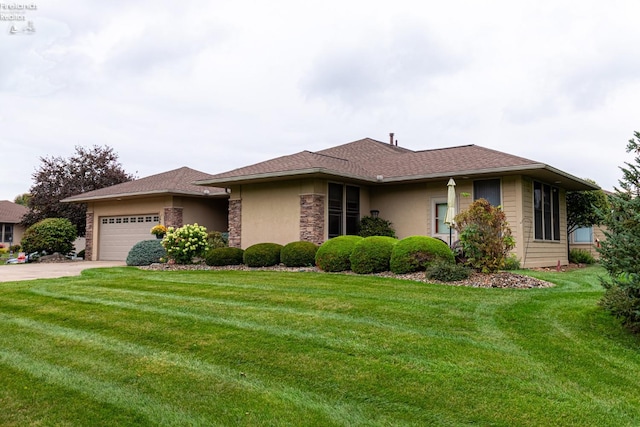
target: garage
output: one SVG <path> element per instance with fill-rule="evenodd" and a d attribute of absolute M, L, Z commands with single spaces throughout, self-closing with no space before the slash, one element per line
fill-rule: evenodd
<path fill-rule="evenodd" d="M 159 223 L 160 219 L 158 214 L 137 214 L 139 215 L 116 216 L 100 217 L 98 259 L 108 261 L 124 261 L 132 247 L 138 242 L 144 240 L 150 240 L 156 238 L 150 233 L 150 229 L 155 225 Z"/>

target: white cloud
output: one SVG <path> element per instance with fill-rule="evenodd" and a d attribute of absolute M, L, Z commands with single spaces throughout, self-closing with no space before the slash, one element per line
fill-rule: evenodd
<path fill-rule="evenodd" d="M 482 2 L 462 0 L 434 3 L 363 1 L 258 2 L 240 1 L 116 1 L 112 2 L 55 0 L 38 5 L 38 11 L 30 14 L 37 32 L 29 36 L 11 36 L 0 27 L 0 139 L 5 160 L 0 199 L 11 199 L 28 189 L 40 156 L 70 155 L 75 145 L 107 144 L 116 149 L 126 170 L 144 176 L 183 166 L 215 173 L 305 149 L 316 150 L 368 136 L 386 141 L 390 132 L 395 132 L 400 144 L 414 150 L 474 143 L 551 164 L 577 176 L 592 178 L 608 189 L 617 183 L 627 141 L 638 129 L 636 100 L 640 87 L 636 48 L 640 43 L 640 31 L 635 22 L 639 7 L 632 1 L 598 2 L 594 1 Z"/>

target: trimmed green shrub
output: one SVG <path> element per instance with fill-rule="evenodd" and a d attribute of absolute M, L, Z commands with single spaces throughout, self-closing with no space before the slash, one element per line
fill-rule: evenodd
<path fill-rule="evenodd" d="M 450 282 L 468 279 L 472 271 L 463 265 L 441 260 L 436 260 L 427 266 L 425 275 L 427 279 L 442 282 Z"/>
<path fill-rule="evenodd" d="M 126 264 L 129 266 L 147 266 L 156 263 L 161 262 L 161 259 L 167 256 L 167 254 L 160 240 L 156 239 L 152 240 L 144 240 L 137 243 L 130 250 L 126 259 Z"/>
<path fill-rule="evenodd" d="M 228 238 L 221 232 L 217 231 L 213 231 L 208 233 L 207 239 L 208 247 L 211 249 L 226 247 L 228 246 Z"/>
<path fill-rule="evenodd" d="M 520 259 L 519 260 L 515 254 L 510 254 L 504 261 L 503 271 L 504 270 L 517 270 L 521 268 Z"/>
<path fill-rule="evenodd" d="M 77 236 L 77 229 L 67 218 L 47 218 L 36 223 L 27 228 L 22 238 L 21 243 L 25 252 L 29 253 L 34 252 L 45 252 L 51 254 L 56 252 L 65 255 L 72 251 L 74 247 L 73 243 Z"/>
<path fill-rule="evenodd" d="M 359 223 L 359 230 L 358 235 L 362 237 L 381 236 L 396 237 L 395 232 L 390 221 L 386 220 L 382 218 L 378 217 L 364 216 L 366 217 L 362 217 Z"/>
<path fill-rule="evenodd" d="M 580 264 L 595 264 L 595 259 L 591 253 L 585 250 L 581 249 L 571 249 L 569 256 L 569 261 L 573 263 Z"/>
<path fill-rule="evenodd" d="M 356 244 L 364 238 L 353 235 L 345 235 L 336 237 L 328 240 L 321 245 L 316 254 L 315 262 L 318 267 L 324 271 L 331 272 L 347 271 L 351 269 L 350 261 L 350 257 Z"/>
<path fill-rule="evenodd" d="M 17 244 L 10 246 L 9 249 L 11 252 L 17 253 L 15 252 L 20 252 L 21 248 L 22 248 L 20 244 Z"/>
<path fill-rule="evenodd" d="M 390 270 L 397 274 L 402 274 L 420 271 L 424 271 L 429 263 L 437 259 L 441 259 L 451 263 L 455 263 L 454 254 L 446 243 L 439 239 L 427 236 L 411 236 L 399 241 L 393 248 L 390 261 Z"/>
<path fill-rule="evenodd" d="M 231 247 L 220 247 L 218 248 L 210 249 L 205 256 L 205 263 L 210 266 L 215 266 L 238 265 L 243 263 L 244 250 L 239 248 Z"/>
<path fill-rule="evenodd" d="M 281 262 L 288 267 L 298 267 L 315 266 L 315 256 L 319 246 L 314 243 L 306 241 L 297 241 L 289 243 L 283 247 L 280 254 Z"/>
<path fill-rule="evenodd" d="M 280 253 L 283 247 L 282 245 L 274 243 L 259 243 L 249 247 L 244 251 L 243 258 L 243 263 L 250 267 L 263 267 L 276 265 L 280 263 Z"/>
<path fill-rule="evenodd" d="M 208 248 L 207 239 L 207 232 L 205 227 L 195 224 L 187 224 L 177 229 L 170 227 L 167 230 L 166 236 L 162 239 L 162 244 L 166 251 L 169 258 L 174 260 L 178 264 L 189 264 L 193 262 L 193 258 L 204 256 Z"/>
<path fill-rule="evenodd" d="M 394 245 L 399 241 L 393 237 L 383 236 L 369 236 L 356 243 L 356 244 L 350 256 L 350 263 L 352 271 L 359 274 L 368 274 L 389 271 L 389 267 L 391 255 Z"/>

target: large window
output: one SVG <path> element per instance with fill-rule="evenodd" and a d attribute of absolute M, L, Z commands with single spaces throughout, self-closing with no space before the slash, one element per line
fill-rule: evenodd
<path fill-rule="evenodd" d="M 360 191 L 359 187 L 352 186 L 334 183 L 329 183 L 328 188 L 328 237 L 330 238 L 345 234 L 349 235 L 353 235 L 357 234 L 358 223 L 360 218 Z"/>
<path fill-rule="evenodd" d="M 474 181 L 474 201 L 483 198 L 487 200 L 491 205 L 496 206 L 501 206 L 501 192 L 500 179 L 490 179 L 488 180 L 482 180 Z"/>
<path fill-rule="evenodd" d="M 542 240 L 551 240 L 560 241 L 560 235 L 559 195 L 559 190 L 549 185 L 538 182 L 534 182 L 534 217 L 535 239 Z"/>

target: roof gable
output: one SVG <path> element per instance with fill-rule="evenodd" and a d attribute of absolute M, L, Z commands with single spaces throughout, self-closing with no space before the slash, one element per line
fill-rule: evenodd
<path fill-rule="evenodd" d="M 63 202 L 82 202 L 94 200 L 160 194 L 179 194 L 197 196 L 205 196 L 213 194 L 226 194 L 223 188 L 213 188 L 205 189 L 200 186 L 192 184 L 196 181 L 212 177 L 212 175 L 185 167 L 111 186 L 69 197 L 63 200 Z"/>

